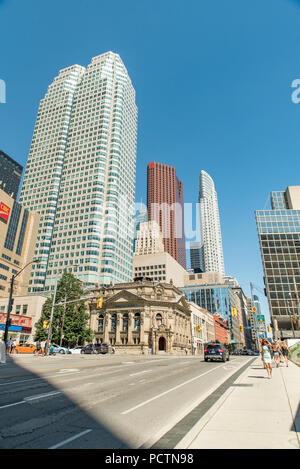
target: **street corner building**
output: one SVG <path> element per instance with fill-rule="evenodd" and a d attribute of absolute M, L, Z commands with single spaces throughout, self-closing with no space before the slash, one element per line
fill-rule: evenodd
<path fill-rule="evenodd" d="M 191 325 L 190 321 L 191 313 L 186 297 L 173 283 L 159 283 L 144 279 L 135 282 L 112 285 L 107 288 L 103 287 L 94 291 L 95 299 L 89 303 L 90 313 L 90 327 L 94 331 L 96 342 L 106 343 L 115 347 L 116 352 L 129 353 L 154 353 L 183 354 L 186 348 L 191 349 Z M 101 308 L 97 308 L 97 298 L 102 298 Z"/>

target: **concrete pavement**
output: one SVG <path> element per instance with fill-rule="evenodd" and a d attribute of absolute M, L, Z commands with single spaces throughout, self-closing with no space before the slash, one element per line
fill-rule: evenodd
<path fill-rule="evenodd" d="M 209 410 L 175 447 L 179 449 L 300 449 L 300 367 L 290 362 L 288 367 L 282 364 L 279 368 L 273 368 L 273 378 L 268 380 L 266 371 L 262 366 L 261 358 L 257 357 L 215 404 Z"/>

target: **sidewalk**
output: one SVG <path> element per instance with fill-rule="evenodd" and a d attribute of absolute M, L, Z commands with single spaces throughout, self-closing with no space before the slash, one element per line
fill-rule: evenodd
<path fill-rule="evenodd" d="M 186 435 L 175 448 L 180 449 L 300 449 L 300 367 L 290 362 L 288 367 L 282 364 L 279 368 L 273 368 L 273 379 L 267 379 L 267 372 L 263 369 L 260 357 L 258 357 L 235 382 L 222 397 Z"/>

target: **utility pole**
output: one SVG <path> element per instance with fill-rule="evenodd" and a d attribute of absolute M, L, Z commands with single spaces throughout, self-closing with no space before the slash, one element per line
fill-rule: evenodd
<path fill-rule="evenodd" d="M 47 340 L 45 346 L 45 355 L 48 355 L 49 343 L 52 333 L 52 326 L 54 310 L 56 298 L 57 286 L 58 281 L 56 277 L 56 280 L 54 294 L 52 304 L 50 319 L 48 331 Z"/>

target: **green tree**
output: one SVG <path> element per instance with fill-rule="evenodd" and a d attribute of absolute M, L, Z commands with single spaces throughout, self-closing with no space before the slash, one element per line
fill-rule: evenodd
<path fill-rule="evenodd" d="M 89 316 L 85 311 L 84 301 L 76 301 L 68 303 L 70 301 L 76 300 L 83 296 L 83 291 L 80 282 L 70 273 L 65 270 L 57 285 L 55 304 L 60 303 L 63 305 L 55 306 L 52 323 L 52 334 L 51 341 L 58 344 L 62 344 L 70 346 L 74 346 L 82 343 L 85 341 L 91 341 L 93 334 L 91 330 L 87 325 Z M 41 317 L 36 326 L 35 340 L 47 340 L 47 330 L 43 328 L 43 322 L 47 321 L 49 326 L 53 297 L 46 300 L 43 307 Z"/>

